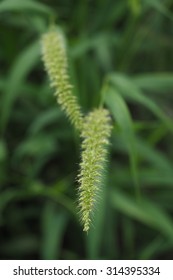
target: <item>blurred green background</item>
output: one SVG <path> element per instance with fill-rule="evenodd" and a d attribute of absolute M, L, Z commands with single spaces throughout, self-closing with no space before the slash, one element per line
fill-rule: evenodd
<path fill-rule="evenodd" d="M 0 259 L 173 259 L 173 254 L 173 0 L 167 0 L 75 0 L 46 0 L 42 1 L 26 0 L 0 0 L 0 172 Z M 103 95 L 105 104 L 111 112 L 114 126 L 111 141 L 108 166 L 98 208 L 94 215 L 92 228 L 88 234 L 83 233 L 76 207 L 77 189 L 76 177 L 80 160 L 80 140 L 56 102 L 41 60 L 40 47 L 40 37 L 54 20 L 62 27 L 67 37 L 69 48 L 70 71 L 76 93 L 85 113 L 98 105 Z"/>

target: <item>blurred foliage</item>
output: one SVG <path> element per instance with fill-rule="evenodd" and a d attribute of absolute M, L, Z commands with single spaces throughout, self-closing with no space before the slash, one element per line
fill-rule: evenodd
<path fill-rule="evenodd" d="M 0 4 L 0 32 L 1 36 L 0 53 L 0 204 L 0 259 L 173 259 L 173 84 L 173 2 L 169 0 L 97 0 L 93 1 L 89 0 L 46 0 L 42 1 L 26 0 L 2 0 Z M 80 158 L 79 139 L 56 103 L 40 58 L 40 37 L 54 20 L 63 28 L 68 40 L 71 75 L 76 88 L 76 93 L 86 113 L 100 104 L 101 99 L 111 112 L 114 125 L 111 141 L 109 170 L 101 194 L 99 210 L 95 213 L 94 224 L 88 235 L 84 234 L 78 220 L 76 205 L 77 186 L 75 182 Z"/>

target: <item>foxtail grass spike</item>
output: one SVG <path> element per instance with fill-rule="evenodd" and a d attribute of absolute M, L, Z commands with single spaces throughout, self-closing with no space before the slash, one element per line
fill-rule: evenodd
<path fill-rule="evenodd" d="M 85 117 L 83 125 L 83 129 L 81 135 L 83 139 L 82 146 L 82 157 L 80 165 L 80 173 L 78 177 L 79 187 L 79 206 L 82 224 L 83 224 L 83 230 L 87 232 L 89 230 L 92 218 L 92 214 L 96 204 L 98 196 L 98 192 L 101 186 L 105 167 L 107 151 L 107 147 L 109 143 L 109 139 L 111 131 L 111 127 L 109 113 L 106 109 L 100 108 L 102 109 L 96 109 L 90 113 Z"/>
<path fill-rule="evenodd" d="M 83 118 L 82 115 L 81 110 L 76 97 L 73 93 L 72 86 L 70 82 L 68 71 L 68 63 L 66 49 L 66 44 L 65 39 L 63 33 L 60 28 L 52 27 L 49 32 L 43 35 L 41 40 L 42 46 L 42 57 L 45 67 L 50 79 L 51 85 L 55 90 L 55 96 L 57 96 L 57 100 L 68 117 L 77 130 L 81 130 Z"/>

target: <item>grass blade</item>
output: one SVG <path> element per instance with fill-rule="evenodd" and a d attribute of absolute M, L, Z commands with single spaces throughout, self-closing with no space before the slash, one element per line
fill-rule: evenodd
<path fill-rule="evenodd" d="M 41 13 L 48 14 L 53 14 L 53 12 L 50 7 L 47 6 L 41 3 L 36 2 L 31 0 L 24 0 L 26 1 L 20 0 L 16 0 L 10 1 L 12 0 L 5 0 L 7 1 L 2 1 L 0 4 L 0 13 L 5 12 L 13 11 L 11 12 L 18 11 L 22 11 L 27 10 Z"/>
<path fill-rule="evenodd" d="M 111 81 L 116 90 L 118 90 L 126 99 L 134 101 L 144 106 L 148 109 L 164 123 L 169 130 L 173 132 L 173 125 L 171 120 L 160 108 L 152 99 L 143 94 L 143 92 L 127 77 L 123 75 L 119 74 L 113 74 L 109 76 L 110 83 Z"/>
<path fill-rule="evenodd" d="M 19 94 L 20 94 L 19 89 L 20 85 L 22 84 L 25 79 L 27 75 L 31 70 L 37 63 L 39 58 L 39 51 L 40 53 L 39 45 L 38 41 L 37 41 L 33 43 L 23 51 L 16 60 L 10 72 L 8 80 L 6 89 L 4 90 L 4 94 L 2 99 L 2 103 L 3 105 L 1 109 L 1 115 L 0 126 L 2 133 L 3 133 L 8 122 L 12 109 L 12 107 Z"/>
<path fill-rule="evenodd" d="M 160 232 L 167 237 L 173 242 L 173 222 L 166 212 L 153 203 L 146 199 L 142 199 L 139 204 L 134 198 L 132 198 L 120 192 L 113 190 L 112 193 L 111 200 L 112 206 L 120 211 L 126 215 L 130 216 L 130 217 L 135 219 L 146 225 L 150 226 L 150 227 L 155 229 Z"/>
<path fill-rule="evenodd" d="M 132 79 L 136 86 L 142 89 L 154 91 L 154 93 L 159 94 L 159 93 L 165 95 L 165 91 L 173 90 L 173 74 L 171 73 L 149 73 L 145 74 L 135 75 Z"/>
<path fill-rule="evenodd" d="M 45 205 L 45 208 L 43 214 L 42 226 L 43 236 L 42 244 L 41 249 L 41 259 L 50 259 L 48 260 L 55 259 L 59 259 L 60 257 L 60 253 L 64 232 L 67 225 L 68 217 L 67 213 L 61 211 L 57 211 L 57 206 L 55 203 L 49 202 Z"/>
<path fill-rule="evenodd" d="M 137 157 L 135 145 L 135 135 L 134 133 L 132 119 L 130 113 L 126 104 L 124 100 L 120 94 L 114 89 L 110 88 L 106 93 L 105 91 L 105 97 L 106 95 L 105 101 L 107 105 L 112 113 L 115 120 L 118 124 L 122 132 L 123 138 L 128 150 L 130 161 L 134 182 L 136 189 L 136 195 L 139 199 L 139 189 L 138 174 L 137 161 Z"/>

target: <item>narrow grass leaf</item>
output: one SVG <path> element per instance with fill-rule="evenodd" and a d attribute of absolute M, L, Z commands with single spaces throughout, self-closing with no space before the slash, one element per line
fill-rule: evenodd
<path fill-rule="evenodd" d="M 110 83 L 111 81 L 116 90 L 118 90 L 123 96 L 129 100 L 134 101 L 146 107 L 163 122 L 167 127 L 167 128 L 173 132 L 173 125 L 171 119 L 160 109 L 159 105 L 150 98 L 143 94 L 143 92 L 134 84 L 130 78 L 120 74 L 113 74 L 109 76 Z"/>
<path fill-rule="evenodd" d="M 124 214 L 129 216 L 150 227 L 155 229 L 167 237 L 173 242 L 173 222 L 171 218 L 169 217 L 165 211 L 153 203 L 148 200 L 144 198 L 139 202 L 138 202 L 133 198 L 123 193 L 113 189 L 111 199 L 112 206 L 120 211 Z"/>
<path fill-rule="evenodd" d="M 35 134 L 41 131 L 47 126 L 58 120 L 62 115 L 62 113 L 59 108 L 56 108 L 48 110 L 47 111 L 40 114 L 39 115 L 34 121 L 29 129 L 29 131 L 31 134 Z"/>
<path fill-rule="evenodd" d="M 47 14 L 53 14 L 53 12 L 51 8 L 41 3 L 30 0 L 24 0 L 26 1 L 20 0 L 16 0 L 10 1 L 12 0 L 5 0 L 7 1 L 2 1 L 0 4 L 0 13 L 4 12 L 24 11 L 24 10 L 28 11 L 27 10 L 31 11 L 36 12 Z"/>
<path fill-rule="evenodd" d="M 160 171 L 164 172 L 164 170 L 168 174 L 172 175 L 173 165 L 171 161 L 170 161 L 168 157 L 166 157 L 164 153 L 156 149 L 154 149 L 145 141 L 144 141 L 138 137 L 138 138 L 136 142 L 138 152 L 142 160 L 149 162 L 152 166 L 160 169 Z"/>
<path fill-rule="evenodd" d="M 173 90 L 173 74 L 171 73 L 146 73 L 148 74 L 143 74 L 135 75 L 132 79 L 132 80 L 136 85 L 138 87 L 142 89 L 149 90 L 156 94 L 161 94 L 165 95 L 165 91 L 168 91 Z"/>
<path fill-rule="evenodd" d="M 63 240 L 64 232 L 66 228 L 68 220 L 68 216 L 66 212 L 58 210 L 56 204 L 51 202 L 48 202 L 45 206 L 43 213 L 42 222 L 42 228 L 43 236 L 41 250 L 41 259 L 47 259 L 51 260 L 60 258 L 61 248 L 61 247 Z"/>
<path fill-rule="evenodd" d="M 135 136 L 133 128 L 133 124 L 131 116 L 127 106 L 124 100 L 120 94 L 115 89 L 109 88 L 107 92 L 104 93 L 105 97 L 105 101 L 111 112 L 115 120 L 118 124 L 121 130 L 125 144 L 126 144 L 128 150 L 130 161 L 134 182 L 136 189 L 136 194 L 138 198 L 139 196 L 139 189 L 138 174 L 137 161 L 137 157 L 135 145 Z"/>
<path fill-rule="evenodd" d="M 142 260 L 146 260 L 154 258 L 158 253 L 159 252 L 165 247 L 164 244 L 165 246 L 165 242 L 163 238 L 164 237 L 158 236 L 154 239 L 153 241 L 146 246 L 145 244 L 144 249 L 141 250 L 139 254 L 139 257 L 138 258 Z M 170 242 L 169 245 L 170 247 Z"/>
<path fill-rule="evenodd" d="M 14 63 L 10 71 L 9 76 L 7 80 L 7 86 L 4 92 L 2 100 L 2 104 L 3 104 L 1 112 L 1 118 L 0 123 L 2 133 L 8 122 L 9 118 L 11 114 L 13 105 L 17 98 L 20 93 L 19 89 L 21 84 L 22 84 L 25 79 L 27 75 L 31 70 L 37 63 L 39 58 L 39 45 L 38 41 L 37 41 L 33 43 L 22 52 L 18 57 Z"/>

